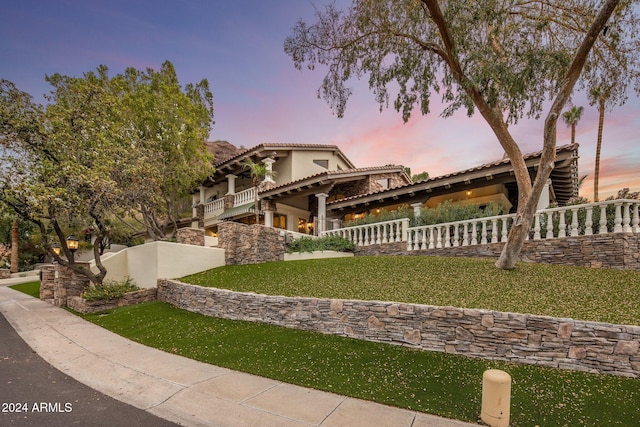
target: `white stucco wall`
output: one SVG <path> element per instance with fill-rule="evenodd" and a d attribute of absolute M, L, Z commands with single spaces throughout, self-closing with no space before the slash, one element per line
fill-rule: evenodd
<path fill-rule="evenodd" d="M 353 257 L 355 254 L 347 252 L 327 251 L 315 251 L 313 252 L 287 253 L 285 253 L 284 257 L 284 261 L 297 261 L 302 260 L 321 259 L 336 258 L 349 257 Z"/>
<path fill-rule="evenodd" d="M 145 244 L 125 249 L 103 260 L 103 264 L 107 269 L 106 280 L 121 280 L 128 276 L 135 280 L 136 284 L 143 288 L 156 287 L 158 278 L 177 278 L 225 265 L 225 254 L 223 249 L 166 242 L 152 242 Z M 94 265 L 91 270 L 97 271 Z"/>

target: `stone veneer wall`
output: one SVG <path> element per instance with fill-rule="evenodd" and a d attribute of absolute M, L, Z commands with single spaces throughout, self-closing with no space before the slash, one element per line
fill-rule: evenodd
<path fill-rule="evenodd" d="M 77 296 L 69 297 L 67 301 L 68 307 L 76 311 L 84 314 L 91 313 L 95 313 L 101 311 L 109 310 L 114 308 L 137 304 L 150 301 L 156 301 L 157 288 L 150 288 L 128 293 L 127 293 L 121 298 L 113 300 L 106 300 L 88 301 L 81 297 Z"/>
<path fill-rule="evenodd" d="M 233 222 L 223 222 L 218 224 L 218 247 L 225 250 L 225 261 L 226 265 L 231 265 L 252 264 L 271 261 L 283 261 L 286 250 L 285 242 L 285 238 L 280 235 L 280 230 L 255 224 L 249 225 Z"/>
<path fill-rule="evenodd" d="M 526 241 L 520 255 L 520 259 L 542 263 L 592 267 L 600 267 L 631 270 L 640 270 L 640 236 L 630 233 L 612 233 L 604 235 L 579 236 L 545 240 L 530 240 Z M 406 250 L 406 241 L 392 244 L 362 246 L 357 248 L 356 255 L 410 255 L 480 257 L 497 258 L 501 253 L 504 243 L 496 243 L 492 244 L 409 251 Z"/>
<path fill-rule="evenodd" d="M 176 237 L 177 243 L 183 244 L 187 244 L 201 246 L 205 246 L 205 235 L 203 230 L 196 228 L 187 228 L 181 228 L 177 230 Z"/>
<path fill-rule="evenodd" d="M 59 264 L 56 264 L 55 277 L 53 287 L 53 304 L 59 307 L 66 307 L 68 302 L 68 297 L 79 296 L 89 287 L 90 283 L 89 279 L 82 275 L 76 273 L 72 270 Z M 89 263 L 75 263 L 82 268 L 89 269 Z"/>
<path fill-rule="evenodd" d="M 1 270 L 0 268 L 0 279 L 7 279 L 11 277 L 11 273 L 10 269 L 6 269 L 2 268 Z"/>
<path fill-rule="evenodd" d="M 165 301 L 177 307 L 210 316 L 259 322 L 386 343 L 409 346 L 425 350 L 460 354 L 473 357 L 635 377 L 640 377 L 640 326 L 626 326 L 561 318 L 508 313 L 485 310 L 374 301 L 342 300 L 270 296 L 201 287 L 161 278 L 158 282 L 158 300 Z"/>
<path fill-rule="evenodd" d="M 40 268 L 41 272 L 40 297 L 41 300 L 53 303 L 54 297 L 54 291 L 55 273 L 56 267 L 53 263 L 49 265 L 44 265 Z"/>

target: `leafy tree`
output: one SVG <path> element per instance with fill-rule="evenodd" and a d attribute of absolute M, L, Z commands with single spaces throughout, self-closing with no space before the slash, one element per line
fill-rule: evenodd
<path fill-rule="evenodd" d="M 419 182 L 424 181 L 429 179 L 429 173 L 426 171 L 413 175 L 412 177 L 412 181 L 415 182 Z"/>
<path fill-rule="evenodd" d="M 574 88 L 591 87 L 599 81 L 615 82 L 619 94 L 625 94 L 629 81 L 638 84 L 639 79 L 636 33 L 637 17 L 631 1 L 607 0 L 600 8 L 595 0 L 503 1 L 487 0 L 471 2 L 424 0 L 354 0 L 349 10 L 341 10 L 332 4 L 316 12 L 316 20 L 311 26 L 300 20 L 284 43 L 284 49 L 299 70 L 305 63 L 311 70 L 318 64 L 329 68 L 318 92 L 341 117 L 352 90 L 346 84 L 353 77 L 369 76 L 368 82 L 382 108 L 389 104 L 389 86 L 398 89 L 393 105 L 406 122 L 417 103 L 422 114 L 429 114 L 431 94 L 440 94 L 446 107 L 441 115 L 448 117 L 462 107 L 470 116 L 477 110 L 490 126 L 513 166 L 519 194 L 517 215 L 502 253 L 496 264 L 499 268 L 513 268 L 526 238 L 543 188 L 552 170 L 556 154 L 556 133 L 557 121 Z M 530 178 L 520 147 L 507 126 L 524 117 L 539 118 L 551 99 L 545 119 L 541 160 L 534 182 Z"/>
<path fill-rule="evenodd" d="M 579 106 L 572 106 L 569 110 L 565 111 L 562 116 L 564 121 L 571 129 L 571 144 L 575 144 L 575 140 L 576 128 L 577 124 L 581 118 L 585 107 Z"/>
<path fill-rule="evenodd" d="M 46 107 L 33 103 L 31 96 L 18 90 L 11 82 L 2 80 L 0 87 L 0 139 L 3 149 L 0 165 L 0 181 L 1 201 L 20 217 L 36 225 L 42 240 L 40 245 L 60 263 L 86 276 L 94 283 L 101 283 L 107 273 L 100 260 L 100 252 L 108 243 L 116 224 L 128 224 L 133 219 L 143 223 L 150 235 L 157 239 L 164 230 L 158 218 L 162 215 L 175 225 L 175 201 L 212 172 L 211 159 L 206 153 L 204 142 L 210 128 L 213 111 L 207 81 L 180 88 L 172 65 L 166 62 L 158 72 L 129 69 L 123 74 L 110 78 L 106 67 L 100 65 L 96 72 L 89 72 L 80 77 L 71 77 L 55 74 L 46 78 L 53 87 Z M 96 238 L 93 249 L 98 273 L 94 273 L 76 264 L 66 242 L 66 235 L 89 227 Z M 50 246 L 55 242 L 60 244 L 64 257 L 54 254 Z"/>

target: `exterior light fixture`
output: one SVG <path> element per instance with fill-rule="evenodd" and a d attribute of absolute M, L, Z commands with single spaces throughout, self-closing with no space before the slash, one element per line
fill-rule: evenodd
<path fill-rule="evenodd" d="M 72 253 L 74 253 L 77 249 L 78 251 L 79 244 L 79 240 L 72 234 L 66 239 L 67 245 L 67 246 Z"/>
<path fill-rule="evenodd" d="M 51 248 L 52 252 L 56 255 L 60 255 L 61 250 L 60 246 L 56 243 L 54 243 L 56 242 L 52 243 Z"/>

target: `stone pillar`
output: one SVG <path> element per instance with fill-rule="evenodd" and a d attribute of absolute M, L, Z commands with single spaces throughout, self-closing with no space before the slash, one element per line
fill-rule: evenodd
<path fill-rule="evenodd" d="M 334 230 L 339 229 L 341 224 L 341 220 L 339 219 L 331 219 L 330 221 L 332 225 L 332 230 Z"/>
<path fill-rule="evenodd" d="M 205 237 L 204 230 L 199 229 L 195 228 L 182 228 L 178 229 L 176 235 L 177 243 L 193 245 L 201 246 L 205 246 Z"/>
<path fill-rule="evenodd" d="M 51 264 L 49 265 L 43 265 L 40 269 L 41 272 L 40 299 L 44 301 L 49 302 L 53 304 L 54 300 L 54 286 L 56 271 L 56 264 Z"/>
<path fill-rule="evenodd" d="M 226 177 L 228 180 L 228 189 L 227 194 L 231 194 L 231 195 L 235 194 L 235 181 L 238 176 L 231 174 L 226 175 Z"/>
<path fill-rule="evenodd" d="M 272 175 L 273 175 L 273 170 L 272 166 L 275 161 L 274 159 L 270 158 L 266 158 L 262 161 L 265 165 L 266 169 L 266 174 L 263 183 L 266 183 L 275 184 L 275 180 L 274 182 Z"/>
<path fill-rule="evenodd" d="M 229 193 L 223 196 L 224 202 L 224 209 L 229 209 L 233 207 L 234 207 L 235 201 L 235 195 L 233 194 L 229 194 Z"/>
<path fill-rule="evenodd" d="M 67 267 L 57 264 L 56 265 L 53 294 L 53 304 L 59 307 L 67 307 L 67 298 L 73 296 L 79 296 L 89 287 L 90 283 L 89 279 L 85 276 L 77 273 Z M 89 263 L 75 263 L 77 266 L 89 270 Z"/>
<path fill-rule="evenodd" d="M 317 235 L 320 235 L 321 232 L 326 231 L 326 200 L 328 197 L 328 193 L 320 193 L 315 195 L 318 200 L 318 216 L 317 214 L 318 222 L 316 232 Z"/>
<path fill-rule="evenodd" d="M 205 204 L 206 200 L 206 187 L 202 186 L 200 186 L 199 189 L 199 203 L 201 204 Z"/>

